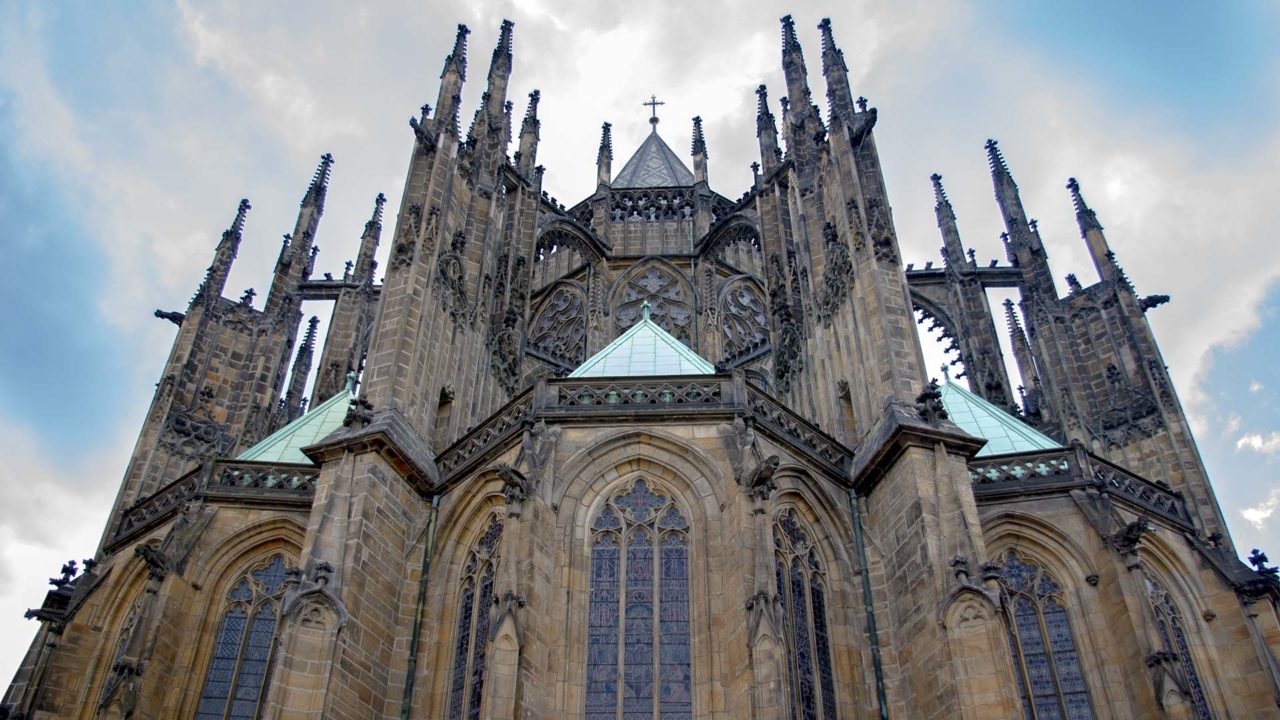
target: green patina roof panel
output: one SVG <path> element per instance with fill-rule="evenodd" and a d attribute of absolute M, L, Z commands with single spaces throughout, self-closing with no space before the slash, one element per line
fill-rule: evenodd
<path fill-rule="evenodd" d="M 951 420 L 967 433 L 988 440 L 987 444 L 976 454 L 980 457 L 1041 450 L 1058 449 L 1062 446 L 1025 423 L 954 382 L 947 380 L 941 388 L 942 402 Z"/>
<path fill-rule="evenodd" d="M 313 464 L 302 452 L 302 448 L 316 443 L 342 426 L 350 400 L 354 396 L 348 388 L 325 401 L 240 454 L 236 460 L 280 463 Z"/>
<path fill-rule="evenodd" d="M 709 375 L 715 373 L 714 365 L 702 358 L 651 320 L 645 307 L 641 320 L 610 344 L 587 360 L 570 374 L 569 378 L 590 377 L 685 375 Z"/>

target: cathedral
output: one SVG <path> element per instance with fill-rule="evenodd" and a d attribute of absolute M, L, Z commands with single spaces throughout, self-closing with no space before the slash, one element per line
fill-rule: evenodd
<path fill-rule="evenodd" d="M 731 198 L 711 189 L 702 120 L 693 117 L 690 157 L 665 143 L 654 111 L 649 134 L 618 164 L 610 124 L 601 127 L 595 188 L 568 208 L 542 191 L 537 90 L 519 117 L 509 96 L 514 24 L 502 22 L 474 118 L 462 124 L 469 30 L 460 25 L 441 74 L 438 100 L 410 118 L 403 142 L 411 158 L 398 209 L 386 230 L 380 194 L 342 277 L 312 273 L 334 158 L 322 156 L 262 301 L 223 294 L 252 209 L 241 201 L 186 309 L 157 312 L 177 333 L 95 555 L 66 565 L 30 618 L 37 634 L 0 704 L 0 719 L 585 718 L 927 719 L 1246 718 L 1280 717 L 1280 581 L 1262 553 L 1240 562 L 1146 314 L 1169 299 L 1136 291 L 1074 178 L 1065 187 L 1097 275 L 1056 288 L 1045 246 L 997 142 L 985 145 L 1008 261 L 980 265 L 966 248 L 940 176 L 932 176 L 943 262 L 916 267 L 901 256 L 875 138 L 877 111 L 854 93 L 829 20 L 818 23 L 826 109 L 817 106 L 791 16 L 781 18 L 782 87 L 756 89 L 759 159 L 746 192 Z M 957 350 L 964 378 L 931 380 L 915 324 L 934 322 Z M 302 302 L 333 304 L 322 342 Z M 993 313 L 988 289 L 1017 296 Z M 380 243 L 390 246 L 384 269 L 374 263 Z"/>

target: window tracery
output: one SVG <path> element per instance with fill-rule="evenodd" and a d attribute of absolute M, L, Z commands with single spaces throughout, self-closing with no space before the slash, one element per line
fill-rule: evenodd
<path fill-rule="evenodd" d="M 766 346 L 769 342 L 768 315 L 764 297 L 747 281 L 739 281 L 730 286 L 721 298 L 720 322 L 724 338 L 724 362 L 729 364 Z"/>
<path fill-rule="evenodd" d="M 647 300 L 650 305 L 650 318 L 662 328 L 687 345 L 691 345 L 692 339 L 691 333 L 693 312 L 691 304 L 680 278 L 658 267 L 652 266 L 626 279 L 616 314 L 619 330 L 625 330 L 640 320 L 642 304 Z"/>
<path fill-rule="evenodd" d="M 826 580 L 821 561 L 807 531 L 802 527 L 793 510 L 787 509 L 778 515 L 774 528 L 776 590 L 782 604 L 788 657 L 788 688 L 792 718 L 806 720 L 834 720 L 837 715 L 830 643 L 826 613 Z"/>
<path fill-rule="evenodd" d="M 1208 720 L 1212 718 L 1202 684 L 1193 662 L 1183 617 L 1164 586 L 1148 575 L 1143 575 L 1148 597 L 1154 612 L 1157 628 L 1166 652 L 1177 657 L 1183 687 L 1187 693 L 1190 705 L 1194 708 L 1197 718 Z"/>
<path fill-rule="evenodd" d="M 286 578 L 286 564 L 282 555 L 274 555 L 264 563 L 248 572 L 235 583 L 227 594 L 221 620 L 214 640 L 215 644 L 195 714 L 196 720 L 254 720 L 259 716 L 264 690 L 274 658 L 273 648 Z"/>
<path fill-rule="evenodd" d="M 573 367 L 585 361 L 585 341 L 586 327 L 585 306 L 581 293 L 567 287 L 561 287 L 554 292 L 541 309 L 532 327 L 529 345 L 539 352 Z"/>
<path fill-rule="evenodd" d="M 586 706 L 586 720 L 613 720 L 617 718 L 652 717 L 692 720 L 692 692 L 689 601 L 689 524 L 670 496 L 641 478 L 609 499 L 592 524 L 589 588 Z"/>
<path fill-rule="evenodd" d="M 1001 563 L 999 580 L 1009 633 L 1009 642 L 1026 719 L 1048 719 L 1087 720 L 1094 717 L 1076 646 L 1063 600 L 1063 589 L 1041 568 L 1025 561 L 1012 549 Z"/>
<path fill-rule="evenodd" d="M 451 720 L 477 720 L 480 716 L 485 676 L 485 662 L 489 631 L 489 611 L 494 599 L 493 594 L 494 576 L 498 557 L 497 552 L 503 529 L 503 518 L 495 513 L 490 518 L 485 530 L 468 554 L 461 581 L 449 700 L 447 717 Z"/>

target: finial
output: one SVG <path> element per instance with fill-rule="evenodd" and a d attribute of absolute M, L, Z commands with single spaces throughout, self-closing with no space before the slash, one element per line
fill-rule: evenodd
<path fill-rule="evenodd" d="M 598 154 L 598 161 L 606 157 L 612 161 L 613 155 L 611 133 L 611 123 L 605 121 L 602 125 L 601 138 Z"/>
<path fill-rule="evenodd" d="M 1066 188 L 1071 192 L 1077 220 L 1082 237 L 1090 230 L 1102 230 L 1101 226 L 1094 211 L 1088 207 L 1081 194 L 1079 184 L 1075 178 L 1069 178 Z"/>
<path fill-rule="evenodd" d="M 758 109 L 758 118 L 762 118 L 769 115 L 767 88 L 765 84 L 760 84 L 756 90 Z"/>
<path fill-rule="evenodd" d="M 868 100 L 866 97 L 860 96 L 855 101 L 860 112 L 866 112 L 868 105 Z"/>
<path fill-rule="evenodd" d="M 656 127 L 659 121 L 656 112 L 657 107 L 666 104 L 662 101 L 657 101 L 656 95 L 651 95 L 651 100 L 641 105 L 651 107 L 651 117 L 649 120 L 653 131 L 656 132 Z"/>
<path fill-rule="evenodd" d="M 760 163 L 753 161 L 750 166 L 752 170 L 753 175 L 758 175 L 760 171 L 761 167 Z"/>
<path fill-rule="evenodd" d="M 941 367 L 941 371 L 944 378 L 944 382 L 950 382 L 949 369 L 949 365 L 945 363 Z"/>
<path fill-rule="evenodd" d="M 1012 180 L 1008 167 L 999 148 L 996 140 L 992 139 L 988 139 L 984 146 L 987 151 L 989 164 L 991 170 L 993 174 L 1007 177 Z"/>
<path fill-rule="evenodd" d="M 935 199 L 936 205 L 940 205 L 949 204 L 949 200 L 941 183 L 942 177 L 939 173 L 933 173 L 930 178 L 932 182 L 935 195 Z"/>
<path fill-rule="evenodd" d="M 335 162 L 331 153 L 325 153 L 322 157 L 307 192 L 302 201 L 303 206 L 310 204 L 316 207 L 318 211 L 322 213 L 332 166 Z"/>
<path fill-rule="evenodd" d="M 383 217 L 383 209 L 386 202 L 386 198 L 384 194 L 380 192 L 375 199 L 375 206 L 371 218 L 366 224 L 363 234 L 367 237 L 381 232 Z"/>
<path fill-rule="evenodd" d="M 308 322 L 308 328 L 304 336 L 302 344 L 302 348 L 309 352 L 314 348 L 318 326 L 320 321 L 318 317 L 313 315 Z"/>
<path fill-rule="evenodd" d="M 540 101 L 540 91 L 535 89 L 528 94 L 529 101 L 526 113 L 526 121 L 536 121 L 537 117 L 537 108 Z"/>
<path fill-rule="evenodd" d="M 692 118 L 693 124 L 692 147 L 692 154 L 695 155 L 701 154 L 706 156 L 706 147 L 702 125 L 702 120 L 700 116 L 696 116 Z"/>
<path fill-rule="evenodd" d="M 509 65 L 512 54 L 512 39 L 514 22 L 504 18 L 501 25 L 499 39 L 494 51 L 491 64 L 496 66 L 500 59 L 505 59 Z"/>
<path fill-rule="evenodd" d="M 795 49 L 799 50 L 799 43 L 795 31 L 794 20 L 789 13 L 781 18 L 783 51 L 785 54 L 794 47 Z"/>
<path fill-rule="evenodd" d="M 646 321 L 650 321 L 650 316 L 651 308 L 650 303 L 647 299 L 642 302 L 641 308 L 642 316 L 642 320 Z"/>
<path fill-rule="evenodd" d="M 467 38 L 470 32 L 469 28 L 463 24 L 458 24 L 453 47 L 451 53 L 447 56 L 441 78 L 448 72 L 451 66 L 455 68 L 462 80 L 466 80 L 466 68 Z"/>
<path fill-rule="evenodd" d="M 250 201 L 246 198 L 240 200 L 236 216 L 229 230 L 236 235 L 242 234 L 248 210 L 251 210 Z"/>

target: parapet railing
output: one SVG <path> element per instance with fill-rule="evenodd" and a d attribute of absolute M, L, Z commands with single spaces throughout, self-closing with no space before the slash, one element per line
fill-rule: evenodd
<path fill-rule="evenodd" d="M 976 496 L 993 498 L 1067 489 L 1093 487 L 1103 494 L 1118 498 L 1160 517 L 1186 527 L 1192 527 L 1193 523 L 1184 497 L 1166 483 L 1149 481 L 1114 464 L 1079 449 L 1061 449 L 974 459 L 968 465 Z"/>
<path fill-rule="evenodd" d="M 515 398 L 486 421 L 470 431 L 439 456 L 437 464 L 445 481 L 474 467 L 500 447 L 508 447 L 511 440 L 524 430 L 525 423 L 540 418 L 629 418 L 637 420 L 699 415 L 743 416 L 753 418 L 757 426 L 791 443 L 838 478 L 845 477 L 853 453 L 837 441 L 766 394 L 748 385 L 740 375 L 721 375 L 634 377 L 599 377 L 544 380 Z"/>
<path fill-rule="evenodd" d="M 189 501 L 200 499 L 221 499 L 251 504 L 287 505 L 309 505 L 319 476 L 319 468 L 309 465 L 224 460 L 212 462 L 196 468 L 153 494 L 142 499 L 124 511 L 107 545 L 113 547 L 142 534 L 177 512 Z"/>

